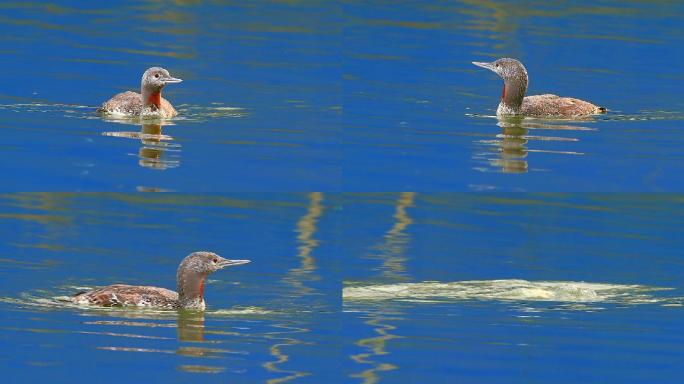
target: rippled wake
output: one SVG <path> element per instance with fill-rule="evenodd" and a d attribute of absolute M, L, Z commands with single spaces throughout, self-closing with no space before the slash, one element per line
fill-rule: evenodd
<path fill-rule="evenodd" d="M 654 303 L 680 305 L 681 299 L 653 295 L 654 292 L 669 290 L 672 288 L 653 287 L 638 285 L 628 285 L 593 283 L 566 281 L 532 281 L 512 279 L 508 280 L 486 280 L 447 282 L 427 282 L 380 285 L 354 286 L 343 288 L 343 301 L 376 300 L 393 300 L 422 302 L 429 301 L 493 300 L 508 301 L 531 301 L 577 303 L 595 303 L 599 302 L 632 305 Z"/>

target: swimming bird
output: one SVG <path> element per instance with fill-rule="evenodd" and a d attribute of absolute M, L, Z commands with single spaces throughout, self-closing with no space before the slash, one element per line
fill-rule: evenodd
<path fill-rule="evenodd" d="M 166 69 L 159 67 L 151 67 L 144 72 L 141 82 L 141 94 L 130 91 L 117 94 L 109 100 L 103 103 L 101 107 L 96 112 L 107 115 L 122 115 L 129 117 L 168 118 L 175 117 L 178 113 L 168 100 L 161 97 L 161 92 L 165 85 L 175 83 L 179 83 L 183 80 L 172 77 Z"/>
<path fill-rule="evenodd" d="M 223 258 L 212 252 L 201 251 L 192 253 L 183 259 L 177 270 L 177 292 L 163 288 L 148 286 L 140 286 L 117 284 L 85 292 L 78 293 L 71 298 L 73 303 L 107 307 L 122 306 L 148 307 L 163 309 L 183 309 L 204 310 L 206 306 L 204 299 L 205 279 L 211 274 L 223 268 L 249 263 L 251 260 L 231 260 Z"/>
<path fill-rule="evenodd" d="M 520 115 L 528 116 L 569 117 L 578 117 L 606 113 L 606 108 L 597 106 L 589 102 L 573 98 L 559 96 L 552 94 L 525 96 L 528 85 L 528 75 L 526 69 L 520 61 L 510 58 L 502 58 L 492 62 L 472 62 L 474 65 L 491 70 L 505 80 L 500 103 L 497 109 L 497 115 L 501 116 Z"/>

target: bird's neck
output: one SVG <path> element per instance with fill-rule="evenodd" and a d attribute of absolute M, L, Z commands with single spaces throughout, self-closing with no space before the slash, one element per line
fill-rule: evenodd
<path fill-rule="evenodd" d="M 142 86 L 141 91 L 142 101 L 144 107 L 149 107 L 155 110 L 161 109 L 161 98 L 162 100 L 161 94 L 162 88 L 158 88 L 152 89 L 148 87 Z"/>
<path fill-rule="evenodd" d="M 527 88 L 527 76 L 525 76 L 510 78 L 505 80 L 500 103 L 500 107 L 513 112 L 514 113 L 518 113 L 520 112 Z"/>
<path fill-rule="evenodd" d="M 200 309 L 204 309 L 204 294 L 206 275 L 203 275 L 195 273 L 189 273 L 185 274 L 179 274 L 177 284 L 178 297 L 181 307 L 185 308 Z"/>

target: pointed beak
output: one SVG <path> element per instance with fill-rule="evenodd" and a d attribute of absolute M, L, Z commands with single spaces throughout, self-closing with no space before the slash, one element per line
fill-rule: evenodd
<path fill-rule="evenodd" d="M 182 79 L 172 77 L 168 76 L 170 77 L 165 77 L 164 80 L 165 84 L 179 83 L 182 82 Z"/>
<path fill-rule="evenodd" d="M 488 69 L 492 71 L 495 71 L 494 67 L 494 63 L 480 62 L 472 62 L 472 64 L 473 64 L 480 67 Z"/>
<path fill-rule="evenodd" d="M 248 260 L 236 260 L 222 259 L 217 263 L 219 268 L 223 268 L 240 265 L 249 263 L 252 261 Z"/>

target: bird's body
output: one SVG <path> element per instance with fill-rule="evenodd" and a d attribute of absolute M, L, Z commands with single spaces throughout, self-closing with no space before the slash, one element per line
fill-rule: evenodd
<path fill-rule="evenodd" d="M 568 118 L 594 115 L 606 112 L 606 108 L 597 106 L 589 102 L 578 99 L 548 94 L 525 96 L 528 85 L 528 77 L 526 69 L 517 59 L 503 58 L 491 63 L 472 62 L 476 65 L 493 71 L 505 81 L 500 103 L 497 109 L 497 115 L 502 116 L 522 115 L 527 116 Z"/>
<path fill-rule="evenodd" d="M 561 97 L 551 94 L 526 96 L 521 107 L 521 114 L 529 116 L 576 116 L 591 115 L 605 113 L 606 109 L 595 105 L 586 101 L 574 98 L 566 97 Z"/>
<path fill-rule="evenodd" d="M 155 104 L 151 104 L 147 106 L 143 104 L 141 94 L 131 91 L 127 91 L 115 95 L 109 100 L 103 103 L 97 112 L 113 115 L 119 115 L 133 117 L 150 117 L 169 118 L 177 116 L 178 113 L 168 100 L 160 96 L 159 107 Z"/>
<path fill-rule="evenodd" d="M 158 118 L 170 118 L 175 117 L 178 113 L 168 100 L 161 96 L 162 90 L 166 84 L 177 83 L 181 82 L 182 80 L 170 76 L 168 71 L 159 67 L 151 67 L 143 75 L 141 82 L 141 93 L 128 91 L 117 94 L 107 101 L 103 103 L 101 107 L 97 109 L 97 112 L 105 115 L 115 115 L 127 117 Z"/>
<path fill-rule="evenodd" d="M 175 309 L 179 307 L 178 293 L 168 289 L 149 286 L 138 286 L 119 284 L 115 284 L 79 294 L 73 297 L 73 301 L 78 304 L 83 304 L 108 307 L 117 306 L 126 306 L 149 307 Z"/>
<path fill-rule="evenodd" d="M 177 273 L 177 292 L 164 288 L 149 286 L 139 286 L 119 284 L 111 285 L 74 295 L 70 300 L 74 303 L 84 305 L 90 305 L 107 307 L 118 306 L 148 307 L 162 309 L 189 309 L 204 310 L 206 305 L 204 299 L 205 281 L 208 275 L 222 268 L 249 263 L 249 260 L 229 260 L 210 252 L 194 252 L 185 258 L 179 266 Z"/>

